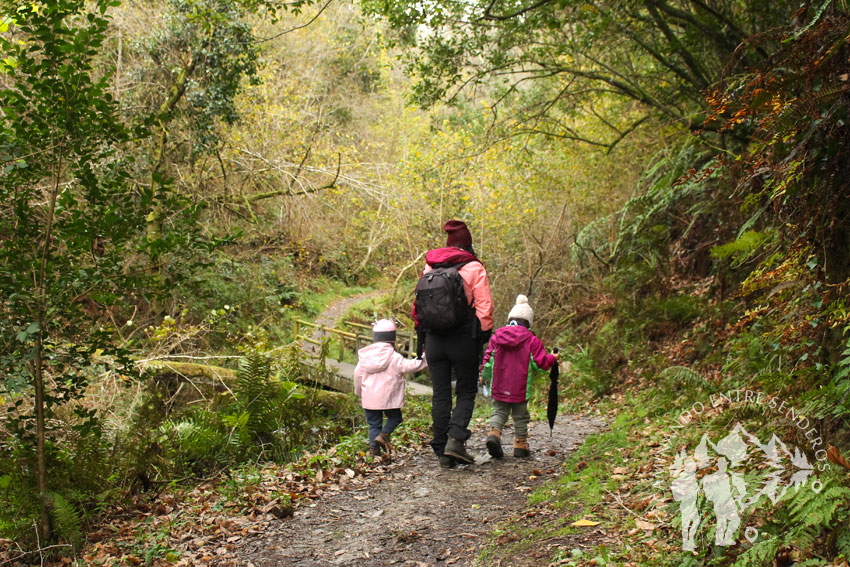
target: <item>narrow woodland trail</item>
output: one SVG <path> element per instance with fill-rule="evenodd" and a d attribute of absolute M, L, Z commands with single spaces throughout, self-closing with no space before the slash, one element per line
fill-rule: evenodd
<path fill-rule="evenodd" d="M 316 319 L 314 324 L 327 327 L 334 327 L 341 322 L 342 317 L 352 306 L 361 301 L 377 297 L 384 291 L 382 289 L 372 291 L 340 299 L 332 302 Z M 305 341 L 301 349 L 314 353 L 318 351 L 318 346 Z M 312 339 L 318 341 L 322 339 L 322 333 L 320 329 L 313 329 L 312 334 Z"/>
<path fill-rule="evenodd" d="M 511 454 L 513 435 L 509 426 L 503 438 L 507 456 L 502 460 L 491 460 L 483 446 L 486 434 L 483 424 L 475 432 L 467 445 L 476 456 L 477 464 L 449 470 L 440 468 L 426 441 L 402 453 L 395 463 L 375 466 L 362 477 L 355 478 L 340 491 L 329 493 L 296 511 L 294 517 L 269 526 L 263 534 L 244 541 L 236 553 L 245 567 L 393 566 L 472 565 L 480 547 L 488 542 L 487 535 L 503 520 L 514 517 L 525 510 L 528 492 L 561 473 L 563 460 L 586 436 L 603 428 L 605 423 L 599 418 L 582 418 L 566 415 L 559 418 L 554 435 L 550 440 L 547 424 L 536 422 L 531 425 L 532 458 L 527 460 L 514 459 Z M 549 542 L 550 547 L 575 544 L 581 536 L 562 536 Z M 530 555 L 528 565 L 546 564 L 547 550 L 534 550 L 539 555 Z"/>

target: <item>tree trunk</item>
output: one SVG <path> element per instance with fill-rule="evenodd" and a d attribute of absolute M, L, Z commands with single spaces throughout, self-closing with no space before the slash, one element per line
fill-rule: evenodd
<path fill-rule="evenodd" d="M 180 72 L 175 83 L 170 90 L 168 98 L 160 105 L 158 120 L 159 131 L 157 136 L 153 167 L 151 171 L 150 179 L 151 189 L 156 198 L 156 192 L 160 184 L 159 176 L 164 165 L 167 140 L 168 138 L 167 127 L 179 102 L 184 96 L 189 80 L 192 76 L 199 60 L 192 54 L 187 62 Z M 147 241 L 154 241 L 161 238 L 165 211 L 161 202 L 155 199 L 150 213 L 147 218 Z"/>
<path fill-rule="evenodd" d="M 35 386 L 35 393 L 37 472 L 40 501 L 40 528 L 42 541 L 49 541 L 51 536 L 49 508 L 51 503 L 48 495 L 47 480 L 47 472 L 45 446 L 46 431 L 45 420 L 45 391 L 43 369 L 43 347 L 42 332 L 39 328 L 36 339 L 34 351 L 33 371 Z"/>
<path fill-rule="evenodd" d="M 54 169 L 53 168 L 45 233 L 41 253 L 41 263 L 35 283 L 36 290 L 35 321 L 38 326 L 35 336 L 34 353 L 32 365 L 35 393 L 37 473 L 38 480 L 41 514 L 41 531 L 42 541 L 49 541 L 51 536 L 50 521 L 50 498 L 48 494 L 46 457 L 45 448 L 46 430 L 45 407 L 44 356 L 43 352 L 46 318 L 48 310 L 47 271 L 51 253 L 51 247 L 60 179 L 62 175 L 63 163 L 61 151 L 57 149 L 58 160 Z"/>

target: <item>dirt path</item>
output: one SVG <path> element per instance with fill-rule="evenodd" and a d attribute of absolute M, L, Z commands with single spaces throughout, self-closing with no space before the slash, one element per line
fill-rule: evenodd
<path fill-rule="evenodd" d="M 474 432 L 468 446 L 476 456 L 477 464 L 449 470 L 439 468 L 436 459 L 427 446 L 416 447 L 402 462 L 370 472 L 362 484 L 352 484 L 345 490 L 329 494 L 298 510 L 294 517 L 269 528 L 263 535 L 245 542 L 239 551 L 240 565 L 258 567 L 391 566 L 472 565 L 478 548 L 486 542 L 486 537 L 499 521 L 515 516 L 525 508 L 527 495 L 536 486 L 558 474 L 566 455 L 578 445 L 584 436 L 600 430 L 604 425 L 600 419 L 561 416 L 550 440 L 547 424 L 533 423 L 529 434 L 534 456 L 527 461 L 510 457 L 513 437 L 510 427 L 502 438 L 508 456 L 502 461 L 490 460 L 484 448 L 485 433 L 483 428 Z"/>
<path fill-rule="evenodd" d="M 361 301 L 379 296 L 384 290 L 376 290 L 368 292 L 334 301 L 316 318 L 315 324 L 327 327 L 335 327 L 341 320 L 343 316 L 352 306 Z M 314 353 L 318 352 L 318 346 L 305 341 L 301 349 Z M 311 338 L 319 342 L 322 338 L 322 333 L 320 329 L 313 329 Z"/>

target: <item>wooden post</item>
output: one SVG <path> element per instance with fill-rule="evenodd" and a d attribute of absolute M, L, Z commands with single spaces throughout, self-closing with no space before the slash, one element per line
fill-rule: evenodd
<path fill-rule="evenodd" d="M 298 338 L 300 335 L 300 327 L 299 320 L 295 318 L 294 327 L 294 340 L 298 340 Z"/>
<path fill-rule="evenodd" d="M 408 356 L 412 356 L 415 354 L 414 343 L 414 335 L 411 331 L 410 337 L 409 335 L 408 352 Z"/>
<path fill-rule="evenodd" d="M 345 338 L 343 335 L 339 335 L 339 355 L 338 359 L 341 363 L 344 359 L 345 349 Z"/>

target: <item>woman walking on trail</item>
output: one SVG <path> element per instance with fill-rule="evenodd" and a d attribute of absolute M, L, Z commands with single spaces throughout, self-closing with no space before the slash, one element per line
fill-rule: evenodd
<path fill-rule="evenodd" d="M 373 325 L 373 344 L 358 350 L 358 361 L 354 373 L 354 385 L 355 393 L 361 400 L 369 426 L 370 453 L 374 456 L 379 456 L 384 452 L 388 457 L 392 450 L 390 435 L 402 421 L 402 408 L 405 392 L 405 383 L 404 374 L 418 372 L 427 366 L 426 361 L 417 359 L 408 360 L 395 350 L 396 334 L 396 326 L 391 320 L 383 319 Z"/>
<path fill-rule="evenodd" d="M 433 392 L 432 403 L 433 438 L 430 443 L 442 466 L 452 467 L 458 462 L 473 464 L 475 459 L 466 451 L 465 444 L 471 434 L 468 428 L 477 394 L 478 370 L 483 346 L 489 341 L 493 323 L 493 304 L 487 272 L 474 252 L 471 234 L 464 222 L 450 219 L 443 227 L 447 235 L 446 247 L 430 250 L 426 255 L 426 266 L 417 285 L 413 316 L 420 340 L 420 349 L 423 342 L 431 374 Z M 456 378 L 456 403 L 453 408 L 452 383 L 452 370 Z"/>

